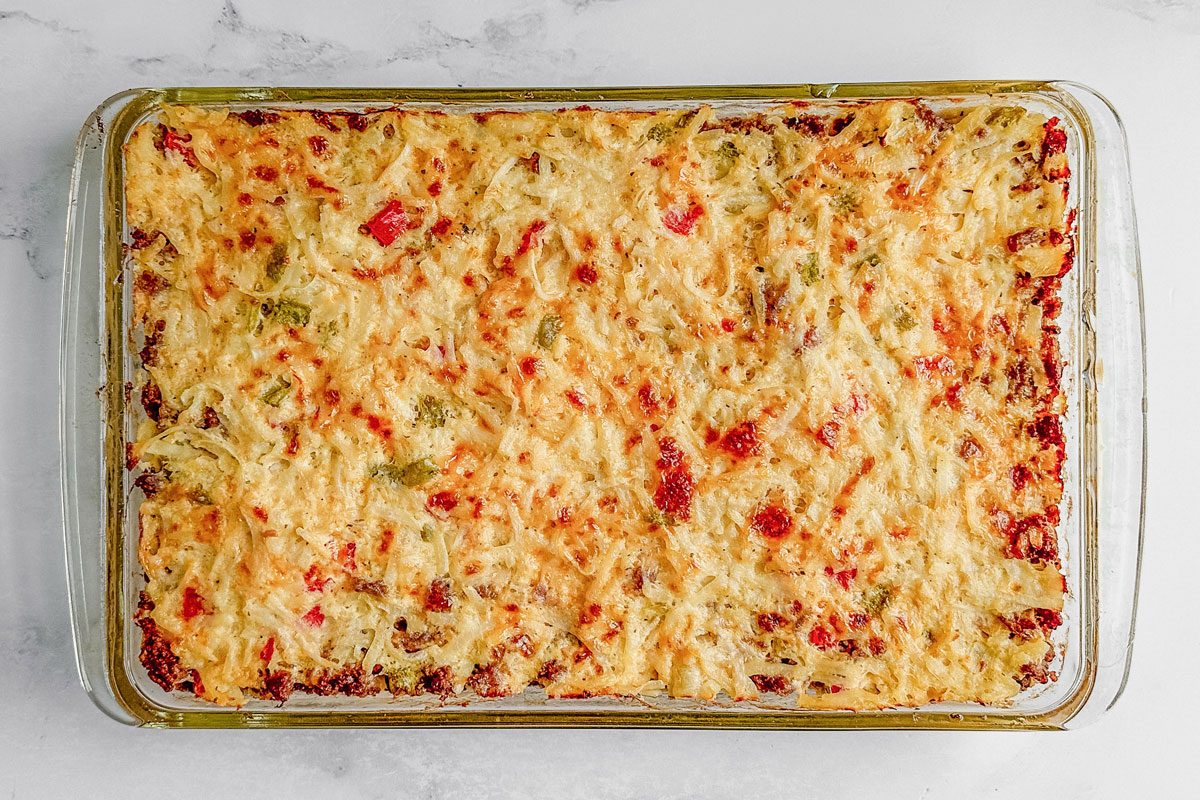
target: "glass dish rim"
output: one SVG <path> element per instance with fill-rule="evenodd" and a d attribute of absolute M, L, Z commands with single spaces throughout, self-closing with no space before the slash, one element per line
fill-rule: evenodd
<path fill-rule="evenodd" d="M 106 642 L 110 644 L 102 688 L 86 670 L 75 599 L 72 605 L 81 676 L 99 706 L 124 720 L 159 726 L 227 726 L 250 727 L 358 725 L 548 726 L 563 725 L 663 727 L 807 727 L 1060 728 L 1088 703 L 1095 685 L 1096 663 L 1084 658 L 1085 671 L 1073 692 L 1052 709 L 1033 715 L 986 707 L 957 710 L 902 709 L 865 712 L 795 710 L 775 711 L 738 710 L 636 711 L 609 710 L 511 711 L 481 707 L 460 711 L 385 711 L 344 708 L 279 714 L 250 711 L 165 709 L 144 696 L 127 676 L 120 653 L 122 636 L 113 627 L 120 605 L 116 579 L 107 581 Z M 111 160 L 113 138 L 121 141 L 144 110 L 171 101 L 245 106 L 421 104 L 622 103 L 636 102 L 685 103 L 744 100 L 749 102 L 838 101 L 891 97 L 945 98 L 963 95 L 1036 94 L 1055 92 L 1056 103 L 1062 104 L 1061 90 L 1085 92 L 1107 104 L 1092 90 L 1073 84 L 1026 81 L 955 82 L 566 89 L 219 88 L 213 87 L 131 90 L 113 96 L 101 106 L 81 131 L 68 232 L 68 274 L 73 264 L 71 243 L 85 139 L 93 122 L 116 109 L 118 114 L 102 137 L 106 159 Z M 64 280 L 62 413 L 64 517 L 73 595 L 79 566 L 74 560 L 70 513 L 79 511 L 76 487 L 68 474 L 69 438 L 69 361 L 79 356 L 77 343 L 68 341 L 68 315 L 77 309 L 78 296 L 70 294 L 75 280 Z M 114 508 L 121 508 L 119 459 L 108 458 L 109 522 Z M 119 408 L 120 381 L 107 380 L 109 430 L 119 430 L 112 411 Z M 104 264 L 120 264 L 120 237 L 107 236 Z M 1136 551 L 1139 557 L 1144 502 L 1144 445 L 1141 457 L 1143 480 L 1139 498 Z M 108 524 L 106 566 L 111 569 L 116 556 L 114 526 Z M 1086 134 L 1090 120 L 1085 111 L 1077 121 L 1085 151 L 1093 144 Z M 110 346 L 119 347 L 126 332 L 111 324 L 106 328 Z M 1093 543 L 1085 544 L 1085 566 L 1094 573 Z M 96 696 L 98 688 L 109 693 L 119 709 L 108 707 Z M 1136 566 L 1133 601 L 1128 611 L 1130 634 L 1136 606 Z M 1128 672 L 1128 652 L 1121 678 L 1122 687 Z M 1145 369 L 1144 332 L 1140 366 Z M 1076 500 L 1087 504 L 1086 491 Z M 1080 421 L 1089 430 L 1094 420 Z M 116 529 L 123 527 L 118 513 Z M 1088 608 L 1089 618 L 1099 610 Z M 1080 473 L 1081 484 L 1090 476 Z M 1144 379 L 1141 384 L 1144 409 Z"/>

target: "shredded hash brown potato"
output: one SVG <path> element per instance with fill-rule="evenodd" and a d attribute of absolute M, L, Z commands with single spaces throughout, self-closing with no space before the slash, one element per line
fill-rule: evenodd
<path fill-rule="evenodd" d="M 1029 685 L 1055 680 L 1051 631 L 1060 624 L 1065 586 L 1056 542 L 1065 448 L 1056 319 L 1060 284 L 1074 257 L 1064 133 L 1055 120 L 992 101 L 934 111 L 916 100 L 847 105 L 831 115 L 799 103 L 727 119 L 708 107 L 650 113 L 586 109 L 468 114 L 396 109 L 362 114 L 168 107 L 126 143 L 128 247 L 143 376 L 135 389 L 147 414 L 127 452 L 140 499 L 142 662 L 155 682 L 226 706 L 309 693 L 505 696 L 539 684 L 552 697 L 653 695 L 767 700 L 810 708 L 871 709 L 958 700 L 1002 706 Z"/>

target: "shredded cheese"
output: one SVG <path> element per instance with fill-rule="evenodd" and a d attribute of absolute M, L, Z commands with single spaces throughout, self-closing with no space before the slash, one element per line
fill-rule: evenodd
<path fill-rule="evenodd" d="M 1047 681 L 1064 589 L 1055 543 L 1063 453 L 1055 319 L 1058 283 L 1073 253 L 1065 203 L 1066 143 L 1054 120 L 993 102 L 938 111 L 898 100 L 837 108 L 781 106 L 752 117 L 724 118 L 709 107 L 657 113 L 577 110 L 470 115 L 399 109 L 361 115 L 173 108 L 135 131 L 126 147 L 126 195 L 147 416 L 130 451 L 141 467 L 141 562 L 148 579 L 140 622 L 148 637 L 142 660 L 159 683 L 232 706 L 293 691 L 510 694 L 540 683 L 554 697 L 656 693 L 705 699 L 791 693 L 800 707 L 867 709 L 954 700 L 1003 705 L 1030 683 Z"/>

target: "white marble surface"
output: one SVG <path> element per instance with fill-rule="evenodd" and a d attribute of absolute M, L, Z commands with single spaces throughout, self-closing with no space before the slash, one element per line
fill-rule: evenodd
<path fill-rule="evenodd" d="M 1200 101 L 1200 0 L 1121 0 L 977 4 L 951 1 L 847 3 L 584 0 L 485 2 L 364 3 L 328 14 L 333 4 L 199 0 L 153 3 L 4 0 L 0 2 L 0 401 L 0 795 L 15 797 L 117 796 L 133 786 L 184 796 L 524 797 L 732 797 L 775 794 L 839 797 L 902 796 L 1196 796 L 1199 696 L 1190 686 L 1200 662 L 1195 575 L 1200 552 L 1195 500 L 1200 429 L 1196 413 L 1200 286 L 1197 267 Z M 1141 229 L 1150 343 L 1151 444 L 1150 501 L 1140 623 L 1132 679 L 1121 703 L 1093 726 L 1063 735 L 1002 734 L 517 731 L 150 732 L 117 726 L 92 707 L 76 679 L 69 637 L 61 545 L 55 405 L 62 233 L 73 138 L 85 115 L 107 95 L 130 86 L 187 84 L 498 85 L 717 83 L 1059 76 L 1089 83 L 1107 95 L 1122 113 L 1130 135 Z"/>

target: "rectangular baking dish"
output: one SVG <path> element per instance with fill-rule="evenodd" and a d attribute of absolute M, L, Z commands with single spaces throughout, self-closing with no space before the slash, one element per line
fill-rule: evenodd
<path fill-rule="evenodd" d="M 1143 526 L 1145 457 L 1145 361 L 1139 261 L 1126 146 L 1120 121 L 1107 101 L 1089 88 L 1067 82 L 952 82 L 944 83 L 592 89 L 435 89 L 187 88 L 131 90 L 109 98 L 89 117 L 78 137 L 67 224 L 60 362 L 63 513 L 74 642 L 81 681 L 99 708 L 124 723 L 155 727 L 513 726 L 822 728 L 1052 729 L 1079 726 L 1112 705 L 1124 688 L 1131 656 Z M 936 107 L 1001 95 L 1005 102 L 1059 117 L 1068 135 L 1071 174 L 1069 205 L 1077 210 L 1077 261 L 1063 284 L 1062 336 L 1068 443 L 1060 541 L 1068 590 L 1063 625 L 1056 633 L 1058 682 L 1025 690 L 1009 708 L 948 704 L 870 712 L 802 710 L 765 702 L 636 698 L 549 699 L 539 689 L 497 700 L 439 702 L 436 698 L 362 698 L 295 696 L 284 708 L 262 700 L 229 710 L 154 686 L 138 662 L 140 635 L 132 619 L 142 579 L 137 560 L 137 501 L 131 501 L 132 479 L 124 468 L 124 446 L 139 413 L 124 389 L 136 374 L 129 282 L 123 281 L 125 237 L 122 146 L 132 129 L 166 104 L 356 110 L 397 105 L 471 112 L 495 109 L 550 109 L 583 104 L 606 109 L 660 109 L 708 103 L 720 113 L 747 113 L 778 102 L 801 101 L 827 110 L 865 99 L 919 98 Z"/>

